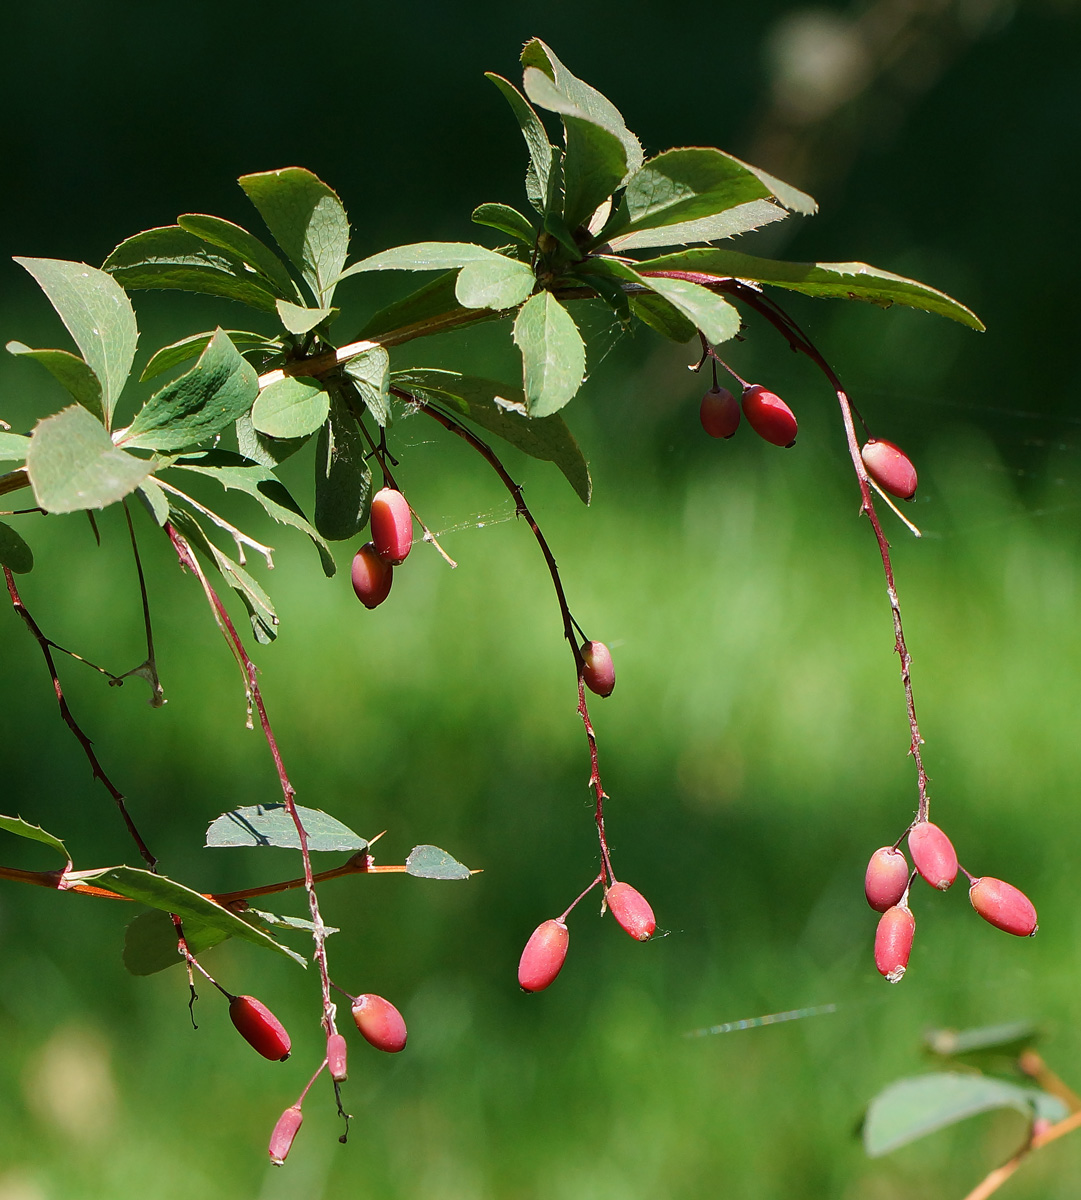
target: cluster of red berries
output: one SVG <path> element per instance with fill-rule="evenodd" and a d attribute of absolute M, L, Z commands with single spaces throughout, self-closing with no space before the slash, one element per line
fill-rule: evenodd
<path fill-rule="evenodd" d="M 553 983 L 563 966 L 568 949 L 569 931 L 564 917 L 544 921 L 530 937 L 522 953 L 518 970 L 518 982 L 523 991 L 534 992 L 544 990 Z M 615 882 L 605 892 L 605 905 L 622 928 L 637 941 L 647 941 L 656 930 L 656 920 L 649 902 L 635 889 L 624 882 Z"/>
<path fill-rule="evenodd" d="M 797 421 L 792 411 L 780 397 L 760 385 L 745 385 L 739 403 L 730 391 L 716 384 L 702 398 L 700 413 L 701 424 L 709 435 L 716 438 L 729 438 L 734 436 L 741 420 L 741 409 L 751 427 L 764 439 L 774 445 L 788 447 L 794 445 L 798 430 Z"/>
<path fill-rule="evenodd" d="M 937 825 L 925 820 L 916 823 L 908 832 L 908 845 L 916 871 L 911 874 L 904 853 L 895 846 L 881 847 L 872 855 L 865 875 L 865 895 L 870 906 L 881 914 L 875 940 L 875 960 L 878 971 L 891 983 L 899 982 L 906 971 L 915 930 L 915 919 L 908 905 L 908 893 L 916 872 L 936 890 L 946 890 L 952 885 L 959 870 L 969 879 L 969 900 L 977 913 L 995 927 L 1017 936 L 1032 937 L 1038 930 L 1036 910 L 1024 893 L 1006 882 L 990 877 L 974 877 L 959 865 L 957 855 L 949 838 Z"/>
<path fill-rule="evenodd" d="M 358 598 L 366 608 L 373 609 L 383 602 L 389 594 L 393 579 L 393 568 L 403 562 L 408 555 L 412 544 L 412 515 L 408 502 L 402 493 L 390 487 L 383 487 L 372 499 L 370 514 L 370 529 L 372 539 L 358 550 L 353 560 L 351 576 L 354 590 Z"/>

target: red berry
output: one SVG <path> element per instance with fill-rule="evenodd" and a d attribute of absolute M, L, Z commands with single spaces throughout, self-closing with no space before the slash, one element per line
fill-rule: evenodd
<path fill-rule="evenodd" d="M 610 696 L 615 687 L 615 671 L 610 651 L 604 643 L 596 641 L 586 641 L 581 648 L 581 654 L 584 662 L 583 679 L 586 687 L 592 692 L 602 697 Z"/>
<path fill-rule="evenodd" d="M 235 997 L 231 1000 L 229 1010 L 231 1020 L 243 1037 L 261 1054 L 268 1059 L 283 1061 L 289 1056 L 291 1043 L 288 1033 L 270 1010 L 257 999 L 245 995 Z"/>
<path fill-rule="evenodd" d="M 550 919 L 539 926 L 530 937 L 522 953 L 518 970 L 518 983 L 525 992 L 536 992 L 545 989 L 553 983 L 563 966 L 567 953 L 569 937 L 568 927 L 562 920 Z"/>
<path fill-rule="evenodd" d="M 340 1034 L 335 1033 L 329 1036 L 327 1042 L 327 1061 L 329 1073 L 335 1082 L 344 1082 L 347 1078 L 347 1046 L 345 1038 Z"/>
<path fill-rule="evenodd" d="M 794 444 L 798 430 L 797 421 L 792 411 L 782 399 L 760 385 L 750 385 L 743 390 L 742 405 L 743 412 L 752 428 L 763 438 L 774 445 L 788 447 Z"/>
<path fill-rule="evenodd" d="M 386 562 L 392 565 L 399 565 L 408 556 L 412 543 L 412 515 L 408 502 L 402 493 L 392 488 L 384 487 L 375 494 L 371 503 L 370 526 L 375 552 Z"/>
<path fill-rule="evenodd" d="M 354 590 L 357 596 L 367 609 L 373 609 L 382 603 L 388 596 L 392 585 L 393 567 L 378 555 L 373 544 L 369 542 L 360 548 L 353 559 L 351 576 Z"/>
<path fill-rule="evenodd" d="M 917 871 L 930 885 L 940 890 L 946 890 L 952 885 L 958 870 L 958 858 L 950 840 L 938 826 L 928 821 L 923 821 L 914 826 L 908 836 L 908 845 Z"/>
<path fill-rule="evenodd" d="M 907 501 L 914 496 L 917 486 L 917 473 L 911 461 L 898 446 L 886 440 L 871 439 L 862 447 L 861 456 L 866 470 L 871 479 L 887 493 Z"/>
<path fill-rule="evenodd" d="M 970 886 L 970 902 L 978 914 L 994 926 L 1011 934 L 1026 937 L 1034 936 L 1038 928 L 1036 910 L 1030 901 L 1020 890 L 1005 882 L 991 877 L 984 877 L 974 880 Z"/>
<path fill-rule="evenodd" d="M 656 928 L 656 921 L 650 905 L 641 894 L 627 883 L 617 882 L 606 892 L 605 899 L 608 907 L 619 924 L 630 936 L 640 941 L 649 940 Z"/>
<path fill-rule="evenodd" d="M 272 1132 L 269 1145 L 269 1154 L 272 1165 L 282 1165 L 290 1150 L 294 1139 L 303 1121 L 302 1113 L 298 1104 L 286 1109 L 279 1118 Z"/>
<path fill-rule="evenodd" d="M 897 983 L 903 976 L 907 967 L 915 930 L 915 920 L 907 906 L 894 906 L 887 910 L 879 920 L 875 940 L 875 961 L 878 971 L 891 983 Z"/>
<path fill-rule="evenodd" d="M 715 385 L 703 397 L 700 408 L 700 418 L 702 426 L 706 433 L 715 438 L 731 438 L 737 430 L 740 420 L 740 405 L 731 392 L 724 388 Z"/>
<path fill-rule="evenodd" d="M 371 1045 L 386 1052 L 395 1053 L 404 1049 L 407 1041 L 407 1029 L 403 1018 L 394 1005 L 378 995 L 366 994 L 357 997 L 352 1006 L 352 1015 L 359 1031 Z"/>
<path fill-rule="evenodd" d="M 872 855 L 865 876 L 865 892 L 868 903 L 873 909 L 881 913 L 898 904 L 907 888 L 909 879 L 909 866 L 903 852 L 890 845 L 879 849 Z"/>

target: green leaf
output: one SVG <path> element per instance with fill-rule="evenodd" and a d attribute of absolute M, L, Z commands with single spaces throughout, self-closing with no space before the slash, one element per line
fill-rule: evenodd
<path fill-rule="evenodd" d="M 153 477 L 149 477 L 136 489 L 136 493 L 157 525 L 162 528 L 169 519 L 170 513 L 170 507 L 168 499 L 164 491 Z"/>
<path fill-rule="evenodd" d="M 127 288 L 178 290 L 227 298 L 264 312 L 276 313 L 277 291 L 260 276 L 249 270 L 243 259 L 227 250 L 211 245 L 175 225 L 149 229 L 129 238 L 114 249 L 104 264 L 104 269 Z"/>
<path fill-rule="evenodd" d="M 180 964 L 184 961 L 178 952 L 177 933 L 174 925 L 168 914 L 160 910 L 152 909 L 139 914 L 126 928 L 123 955 L 124 965 L 130 973 L 139 976 L 147 976 Z M 229 939 L 231 935 L 222 929 L 208 925 L 194 917 L 183 920 L 184 937 L 190 953 L 198 955 Z"/>
<path fill-rule="evenodd" d="M 527 249 L 532 249 L 536 239 L 536 230 L 525 216 L 512 207 L 499 203 L 487 203 L 479 206 L 473 211 L 471 218 L 474 223 L 497 229 L 513 239 Z"/>
<path fill-rule="evenodd" d="M 321 382 L 313 378 L 294 376 L 288 376 L 261 390 L 252 408 L 251 419 L 256 430 L 268 436 L 285 439 L 303 437 L 317 431 L 326 419 L 329 411 L 329 397 Z"/>
<path fill-rule="evenodd" d="M 661 247 L 726 239 L 755 230 L 767 224 L 784 219 L 789 215 L 785 208 L 769 200 L 760 199 L 747 202 L 710 216 L 653 229 L 647 229 L 609 239 L 609 244 L 613 250 L 621 253 L 631 249 Z"/>
<path fill-rule="evenodd" d="M 299 837 L 293 820 L 283 803 L 247 806 L 224 813 L 213 821 L 208 828 L 205 843 L 208 848 L 271 846 L 289 849 L 300 849 Z M 357 851 L 367 849 L 368 842 L 336 819 L 321 811 L 296 805 L 297 811 L 305 830 L 309 851 Z"/>
<path fill-rule="evenodd" d="M 245 911 L 245 915 L 261 923 L 272 927 L 283 928 L 311 933 L 316 929 L 312 921 L 301 918 L 276 914 L 261 910 L 250 908 Z M 324 924 L 322 928 L 325 935 L 332 935 L 341 929 Z"/>
<path fill-rule="evenodd" d="M 316 447 L 314 524 L 321 534 L 329 540 L 346 540 L 353 537 L 368 522 L 371 497 L 371 475 L 366 456 L 366 446 L 350 413 L 338 395 L 332 393 L 329 418 L 320 431 Z"/>
<path fill-rule="evenodd" d="M 100 419 L 104 420 L 101 385 L 97 377 L 83 358 L 64 350 L 54 349 L 33 349 L 17 341 L 10 341 L 6 347 L 9 353 L 34 359 L 47 369 L 65 388 L 73 398 Z"/>
<path fill-rule="evenodd" d="M 71 858 L 63 842 L 58 838 L 38 826 L 30 824 L 20 817 L 1 815 L 0 820 L 0 829 L 15 835 L 42 843 L 51 847 L 60 853 L 63 858 L 70 864 Z"/>
<path fill-rule="evenodd" d="M 268 438 L 257 432 L 251 422 L 250 413 L 245 413 L 236 421 L 236 432 L 239 451 L 244 458 L 268 467 L 274 467 L 289 458 L 303 447 L 309 441 L 308 437 L 289 439 L 276 439 Z"/>
<path fill-rule="evenodd" d="M 317 530 L 308 522 L 301 509 L 282 482 L 266 466 L 248 461 L 240 456 L 224 450 L 211 450 L 195 458 L 186 458 L 174 464 L 173 469 L 183 470 L 213 478 L 224 490 L 238 490 L 254 498 L 276 522 L 288 525 L 306 534 L 314 543 L 319 553 L 324 572 L 329 577 L 335 573 L 336 567 L 328 546 Z"/>
<path fill-rule="evenodd" d="M 119 445 L 163 451 L 180 450 L 210 438 L 249 410 L 258 393 L 258 377 L 254 367 L 242 357 L 225 332 L 218 329 L 193 368 L 167 385 L 148 400 L 119 440 Z"/>
<path fill-rule="evenodd" d="M 336 193 L 312 173 L 302 168 L 290 168 L 241 176 L 238 182 L 257 209 L 281 248 L 301 272 L 320 305 L 328 305 L 348 253 L 349 227 L 347 215 Z"/>
<path fill-rule="evenodd" d="M 547 75 L 564 98 L 596 123 L 616 136 L 624 147 L 628 173 L 637 172 L 645 157 L 638 139 L 628 130 L 618 109 L 601 93 L 572 74 L 560 61 L 546 44 L 539 39 L 532 39 L 524 48 L 520 58 L 523 68 L 535 68 Z"/>
<path fill-rule="evenodd" d="M 627 175 L 627 151 L 619 136 L 594 119 L 563 94 L 543 71 L 527 67 L 524 77 L 526 92 L 534 103 L 561 115 L 564 124 L 566 151 L 563 167 L 564 181 L 564 198 L 563 215 L 568 228 L 574 229 L 591 215 L 599 205 L 611 195 Z"/>
<path fill-rule="evenodd" d="M 389 396 L 389 353 L 380 345 L 348 361 L 343 371 L 356 387 L 365 405 L 382 429 L 390 423 L 391 415 Z"/>
<path fill-rule="evenodd" d="M 531 203 L 538 212 L 543 212 L 548 191 L 550 164 L 554 148 L 538 115 L 514 85 L 496 73 L 486 73 L 486 77 L 497 87 L 507 100 L 520 127 L 530 155 L 530 163 L 526 178 L 526 192 Z"/>
<path fill-rule="evenodd" d="M 490 259 L 467 264 L 459 272 L 455 293 L 460 304 L 470 309 L 487 308 L 500 311 L 516 307 L 530 295 L 536 284 L 534 272 L 527 263 L 497 255 Z"/>
<path fill-rule="evenodd" d="M 744 279 L 796 291 L 810 296 L 864 300 L 885 307 L 896 303 L 949 317 L 978 331 L 984 331 L 984 325 L 972 311 L 944 293 L 919 282 L 859 262 L 837 263 L 800 263 L 769 260 L 727 250 L 705 248 L 685 250 L 635 264 L 638 270 L 674 270 L 697 271 L 725 277 Z"/>
<path fill-rule="evenodd" d="M 457 301 L 455 294 L 457 270 L 450 270 L 425 284 L 402 299 L 394 302 L 373 314 L 358 333 L 356 340 L 382 340 L 386 334 L 413 326 L 439 316 L 450 316 L 465 311 Z"/>
<path fill-rule="evenodd" d="M 73 405 L 39 422 L 32 433 L 27 462 L 28 471 L 37 504 L 48 512 L 58 513 L 105 507 L 131 493 L 154 470 L 155 462 L 137 458 L 114 446 L 103 425 L 82 406 Z"/>
<path fill-rule="evenodd" d="M 437 242 L 423 242 L 395 247 L 378 253 L 353 264 L 341 274 L 341 279 L 360 273 L 375 270 L 406 270 L 415 271 L 444 270 L 461 267 L 469 263 L 488 261 L 505 257 L 484 247 L 467 243 Z"/>
<path fill-rule="evenodd" d="M 1063 1119 L 1068 1110 L 1061 1100 L 1033 1088 L 1025 1088 L 983 1075 L 954 1073 L 936 1073 L 897 1081 L 886 1088 L 869 1104 L 863 1128 L 864 1147 L 869 1156 L 878 1157 L 922 1137 L 981 1112 L 1002 1108 L 1013 1108 L 1031 1119 L 1036 1113 L 1036 1106 L 1053 1121 Z"/>
<path fill-rule="evenodd" d="M 113 409 L 130 373 L 138 338 L 136 319 L 129 299 L 117 281 L 103 271 L 83 263 L 49 259 L 15 258 L 35 279 L 45 292 L 73 338 L 87 364 L 100 383 L 102 394 L 101 404 L 107 427 L 110 422 Z"/>
<path fill-rule="evenodd" d="M 34 561 L 32 550 L 16 530 L 0 521 L 0 564 L 7 567 L 16 574 L 24 574 L 32 570 Z"/>
<path fill-rule="evenodd" d="M 174 367 L 201 355 L 215 335 L 216 330 L 192 335 L 162 348 L 151 357 L 139 378 L 142 383 Z M 224 330 L 230 341 L 237 347 L 263 347 L 268 353 L 280 350 L 280 343 L 254 332 L 235 330 Z"/>
<path fill-rule="evenodd" d="M 177 218 L 178 226 L 203 240 L 230 252 L 239 258 L 265 281 L 275 293 L 283 299 L 299 302 L 302 298 L 296 285 L 280 258 L 259 239 L 242 227 L 218 217 L 202 214 L 184 214 Z"/>
<path fill-rule="evenodd" d="M 298 336 L 306 334 L 340 310 L 331 307 L 317 308 L 308 308 L 280 300 L 277 303 L 277 312 L 286 330 L 291 333 Z"/>
<path fill-rule="evenodd" d="M 591 483 L 588 467 L 577 442 L 560 415 L 527 418 L 523 391 L 491 380 L 462 375 L 458 372 L 433 369 L 414 369 L 395 373 L 393 378 L 395 385 L 433 403 L 455 417 L 464 416 L 488 432 L 496 434 L 531 457 L 553 463 L 560 469 L 584 503 L 590 503 Z"/>
<path fill-rule="evenodd" d="M 681 344 L 686 342 L 697 335 L 697 326 L 666 300 L 654 292 L 643 292 L 629 298 L 632 313 L 651 328 L 673 341 Z"/>
<path fill-rule="evenodd" d="M 28 436 L 4 431 L 0 431 L 0 462 L 8 462 L 12 461 L 19 462 L 25 461 L 30 445 L 30 440 Z"/>
<path fill-rule="evenodd" d="M 751 164 L 743 163 L 747 168 L 762 182 L 785 208 L 798 214 L 810 216 L 818 213 L 818 205 L 814 198 L 798 189 Z"/>
<path fill-rule="evenodd" d="M 119 866 L 91 872 L 78 872 L 79 881 L 106 888 L 152 908 L 179 915 L 183 921 L 195 920 L 208 927 L 285 955 L 302 965 L 307 965 L 302 957 L 244 921 L 234 913 L 202 895 L 164 876 L 128 866 Z"/>
<path fill-rule="evenodd" d="M 550 292 L 544 291 L 532 297 L 523 305 L 514 324 L 513 337 L 522 355 L 525 401 L 530 417 L 548 416 L 563 407 L 579 391 L 585 370 L 585 348 L 580 334 L 571 316 Z"/>
<path fill-rule="evenodd" d="M 446 880 L 470 878 L 471 871 L 440 848 L 430 845 L 420 845 L 413 848 L 406 860 L 406 872 L 415 877 Z"/>

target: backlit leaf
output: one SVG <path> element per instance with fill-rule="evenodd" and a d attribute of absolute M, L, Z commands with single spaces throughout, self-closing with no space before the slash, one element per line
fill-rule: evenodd
<path fill-rule="evenodd" d="M 527 248 L 532 248 L 536 239 L 536 231 L 525 216 L 512 207 L 499 203 L 487 203 L 479 206 L 473 211 L 471 218 L 475 223 L 497 229 Z"/>
<path fill-rule="evenodd" d="M 389 353 L 381 346 L 377 346 L 349 360 L 344 367 L 344 372 L 356 387 L 366 407 L 380 426 L 384 428 L 390 423 L 391 415 L 388 387 L 389 381 Z"/>
<path fill-rule="evenodd" d="M 146 381 L 174 367 L 201 355 L 218 331 L 207 331 L 184 338 L 161 349 L 152 356 L 140 376 L 140 381 Z M 280 344 L 262 334 L 237 330 L 223 330 L 237 348 L 265 347 L 269 353 L 280 349 Z"/>
<path fill-rule="evenodd" d="M 455 291 L 457 300 L 466 308 L 489 308 L 495 310 L 506 310 L 517 306 L 529 296 L 535 287 L 536 281 L 533 271 L 528 264 L 498 255 L 490 259 L 466 264 L 459 273 Z"/>
<path fill-rule="evenodd" d="M 101 385 L 96 375 L 82 358 L 67 351 L 56 349 L 33 349 L 17 341 L 10 341 L 6 347 L 9 353 L 33 359 L 46 368 L 69 393 L 71 397 L 100 419 L 104 419 Z"/>
<path fill-rule="evenodd" d="M 24 574 L 32 570 L 34 561 L 32 550 L 18 532 L 4 522 L 0 522 L 0 564 L 7 567 L 16 574 Z"/>
<path fill-rule="evenodd" d="M 20 462 L 24 461 L 28 453 L 30 445 L 30 440 L 28 436 L 0 430 L 0 462 Z"/>
<path fill-rule="evenodd" d="M 296 826 L 284 803 L 245 806 L 222 814 L 211 823 L 206 833 L 206 846 L 223 848 L 272 846 L 289 849 L 300 849 L 300 842 Z M 368 842 L 335 818 L 321 811 L 297 805 L 297 812 L 304 827 L 309 851 L 357 851 L 366 849 Z"/>
<path fill-rule="evenodd" d="M 40 827 L 29 823 L 20 817 L 0 815 L 0 829 L 12 834 L 47 845 L 60 853 L 64 860 L 70 863 L 70 856 L 63 842 L 58 838 Z"/>
<path fill-rule="evenodd" d="M 470 878 L 471 871 L 443 850 L 431 845 L 420 845 L 413 848 L 406 860 L 406 870 L 408 874 L 422 878 L 449 880 Z"/>
<path fill-rule="evenodd" d="M 710 216 L 657 228 L 645 229 L 609 239 L 610 248 L 620 253 L 632 249 L 672 246 L 715 241 L 734 237 L 786 218 L 789 214 L 786 209 L 771 201 L 759 199 L 750 201 Z"/>
<path fill-rule="evenodd" d="M 530 298 L 522 307 L 515 322 L 513 335 L 522 355 L 525 401 L 529 414 L 536 417 L 548 416 L 562 408 L 579 390 L 585 371 L 585 347 L 578 329 L 569 313 L 550 292 L 544 291 Z"/>
<path fill-rule="evenodd" d="M 298 302 L 302 299 L 296 285 L 285 266 L 273 251 L 243 227 L 218 217 L 201 214 L 183 214 L 176 219 L 181 228 L 214 245 L 231 252 L 262 277 L 282 299 Z"/>
<path fill-rule="evenodd" d="M 303 437 L 315 432 L 326 420 L 329 410 L 329 397 L 321 382 L 313 378 L 289 376 L 271 384 L 260 392 L 252 408 L 251 419 L 256 430 L 268 436 L 285 439 Z"/>
<path fill-rule="evenodd" d="M 548 193 L 550 164 L 554 148 L 538 115 L 514 85 L 504 78 L 494 73 L 486 73 L 486 77 L 497 87 L 507 100 L 523 134 L 531 158 L 526 180 L 526 191 L 531 204 L 540 212 L 544 211 L 546 197 Z"/>

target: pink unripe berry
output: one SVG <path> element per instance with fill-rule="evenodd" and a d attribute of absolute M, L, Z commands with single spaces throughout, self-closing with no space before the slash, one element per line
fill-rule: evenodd
<path fill-rule="evenodd" d="M 353 588 L 358 598 L 366 608 L 373 609 L 382 603 L 387 597 L 391 589 L 393 574 L 393 567 L 378 555 L 373 544 L 368 542 L 358 550 L 353 560 L 351 574 Z"/>
<path fill-rule="evenodd" d="M 546 989 L 555 980 L 563 966 L 567 953 L 569 937 L 568 927 L 562 920 L 550 919 L 539 926 L 530 937 L 522 953 L 518 970 L 518 982 L 523 991 L 534 992 Z"/>
<path fill-rule="evenodd" d="M 393 1004 L 378 995 L 366 994 L 357 997 L 352 1006 L 352 1015 L 358 1029 L 368 1042 L 378 1049 L 391 1053 L 401 1052 L 405 1047 L 407 1039 L 406 1025 L 400 1013 Z"/>
<path fill-rule="evenodd" d="M 408 502 L 402 493 L 392 488 L 384 487 L 378 491 L 372 499 L 370 515 L 370 525 L 372 540 L 376 553 L 386 562 L 392 565 L 399 565 L 408 556 L 412 543 L 412 515 Z"/>
<path fill-rule="evenodd" d="M 229 1013 L 233 1024 L 245 1039 L 261 1054 L 268 1059 L 282 1061 L 289 1057 L 291 1042 L 288 1034 L 281 1023 L 267 1007 L 251 996 L 244 995 L 235 997 L 230 1002 Z"/>
<path fill-rule="evenodd" d="M 908 885 L 909 867 L 903 852 L 893 846 L 886 846 L 875 851 L 870 860 L 865 874 L 865 892 L 868 903 L 874 910 L 882 913 L 899 903 Z"/>
<path fill-rule="evenodd" d="M 630 936 L 640 941 L 648 940 L 656 930 L 656 920 L 650 905 L 641 894 L 627 883 L 617 882 L 605 893 L 606 903 L 617 922 Z"/>
<path fill-rule="evenodd" d="M 597 641 L 587 641 L 582 646 L 580 651 L 583 659 L 583 681 L 589 690 L 603 698 L 611 695 L 615 685 L 615 674 L 613 660 L 609 649 L 604 643 Z"/>
<path fill-rule="evenodd" d="M 706 433 L 715 438 L 731 438 L 737 430 L 740 420 L 740 408 L 739 403 L 731 392 L 716 385 L 703 395 L 700 408 L 700 418 L 702 426 Z"/>
<path fill-rule="evenodd" d="M 345 1038 L 340 1034 L 336 1033 L 329 1036 L 327 1040 L 327 1062 L 329 1073 L 334 1081 L 340 1083 L 347 1079 L 347 1046 Z"/>
<path fill-rule="evenodd" d="M 870 439 L 861 450 L 861 456 L 868 475 L 884 491 L 901 499 L 908 500 L 913 497 L 917 488 L 917 473 L 911 461 L 899 447 L 886 440 Z"/>
<path fill-rule="evenodd" d="M 742 396 L 742 409 L 750 425 L 763 439 L 777 446 L 788 447 L 794 444 L 798 430 L 797 421 L 792 411 L 782 399 L 760 385 L 750 385 L 744 389 Z"/>
<path fill-rule="evenodd" d="M 269 1145 L 269 1154 L 271 1163 L 278 1166 L 282 1165 L 290 1150 L 294 1139 L 303 1121 L 303 1116 L 299 1105 L 294 1105 L 283 1112 L 279 1118 L 272 1132 Z"/>
<path fill-rule="evenodd" d="M 875 962 L 878 970 L 889 983 L 896 983 L 902 978 L 906 970 L 914 937 L 915 919 L 907 906 L 893 906 L 880 917 L 875 938 Z"/>
<path fill-rule="evenodd" d="M 1038 930 L 1036 910 L 1025 894 L 1006 882 L 990 877 L 982 877 L 971 882 L 969 896 L 970 902 L 977 913 L 995 927 L 1017 936 L 1033 937 Z"/>
<path fill-rule="evenodd" d="M 945 891 L 952 885 L 958 870 L 958 861 L 956 853 L 949 838 L 937 825 L 927 821 L 923 821 L 914 826 L 908 836 L 908 843 L 913 862 L 918 872 L 931 886 Z"/>

